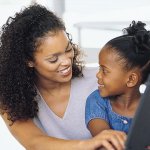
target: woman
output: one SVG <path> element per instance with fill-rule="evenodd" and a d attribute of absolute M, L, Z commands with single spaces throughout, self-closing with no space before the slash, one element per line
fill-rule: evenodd
<path fill-rule="evenodd" d="M 28 150 L 56 150 L 60 149 L 69 150 L 77 149 L 86 150 L 93 150 L 104 146 L 107 149 L 115 148 L 119 150 L 123 149 L 123 143 L 126 135 L 121 132 L 113 132 L 105 131 L 94 138 L 90 139 L 91 136 L 84 123 L 84 115 L 85 99 L 93 89 L 93 87 L 97 87 L 95 76 L 96 69 L 87 69 L 82 67 L 82 64 L 79 60 L 79 51 L 70 38 L 62 21 L 56 16 L 45 8 L 39 5 L 33 5 L 16 14 L 14 18 L 9 18 L 7 22 L 2 29 L 0 52 L 0 76 L 1 80 L 0 85 L 0 105 L 2 116 L 10 131 L 19 142 Z"/>

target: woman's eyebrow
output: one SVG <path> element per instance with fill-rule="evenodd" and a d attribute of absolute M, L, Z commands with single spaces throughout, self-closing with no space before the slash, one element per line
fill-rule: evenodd
<path fill-rule="evenodd" d="M 57 52 L 59 53 L 54 53 L 47 56 L 45 57 L 47 58 L 51 56 L 58 56 L 62 54 L 63 53 Z M 65 52 L 69 46 L 70 42 L 69 40 L 65 49 Z"/>

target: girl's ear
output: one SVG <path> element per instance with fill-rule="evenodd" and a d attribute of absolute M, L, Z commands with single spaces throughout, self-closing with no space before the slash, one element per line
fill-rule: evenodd
<path fill-rule="evenodd" d="M 138 74 L 137 74 L 134 72 L 132 72 L 129 76 L 127 82 L 127 87 L 135 87 L 133 86 L 137 85 L 138 81 L 139 83 L 139 78 Z"/>

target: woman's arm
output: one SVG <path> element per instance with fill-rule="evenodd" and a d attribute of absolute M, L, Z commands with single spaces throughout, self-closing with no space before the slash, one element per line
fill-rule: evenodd
<path fill-rule="evenodd" d="M 123 144 L 118 141 L 119 142 L 114 141 L 112 137 L 117 135 L 116 134 L 115 132 L 110 134 L 109 132 L 103 132 L 100 134 L 91 139 L 87 140 L 64 140 L 51 137 L 50 137 L 46 135 L 36 126 L 32 120 L 24 121 L 17 121 L 11 126 L 9 126 L 10 122 L 7 119 L 7 115 L 3 115 L 2 117 L 4 120 L 8 128 L 14 137 L 28 150 L 72 150 L 96 150 L 97 148 L 104 147 L 108 150 L 113 149 L 112 144 L 110 144 L 110 142 L 113 143 L 114 147 L 116 147 L 117 150 L 122 150 L 123 148 Z M 125 139 L 125 137 L 123 134 L 123 138 Z"/>
<path fill-rule="evenodd" d="M 74 149 L 76 148 L 78 143 L 76 141 L 68 142 L 67 140 L 63 140 L 55 138 L 50 137 L 46 135 L 36 126 L 32 120 L 24 121 L 17 121 L 12 125 L 10 127 L 10 124 L 11 122 L 7 120 L 7 116 L 6 114 L 2 116 L 8 128 L 14 137 L 28 150 L 59 150 L 57 149 L 65 150 Z"/>
<path fill-rule="evenodd" d="M 88 128 L 90 131 L 93 137 L 100 135 L 98 134 L 102 135 L 103 133 L 110 136 L 112 145 L 114 145 L 114 144 L 118 146 L 115 146 L 119 148 L 120 146 L 121 150 L 124 146 L 124 145 L 126 138 L 126 134 L 123 132 L 119 131 L 111 130 L 108 124 L 105 120 L 101 119 L 92 119 L 88 124 Z"/>

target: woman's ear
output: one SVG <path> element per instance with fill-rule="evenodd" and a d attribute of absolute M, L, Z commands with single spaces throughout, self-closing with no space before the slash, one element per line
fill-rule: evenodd
<path fill-rule="evenodd" d="M 33 68 L 34 66 L 34 65 L 33 61 L 28 61 L 27 63 L 28 67 Z"/>
<path fill-rule="evenodd" d="M 129 75 L 127 82 L 127 87 L 132 87 L 136 86 L 139 81 L 139 77 L 137 73 L 133 72 Z"/>

